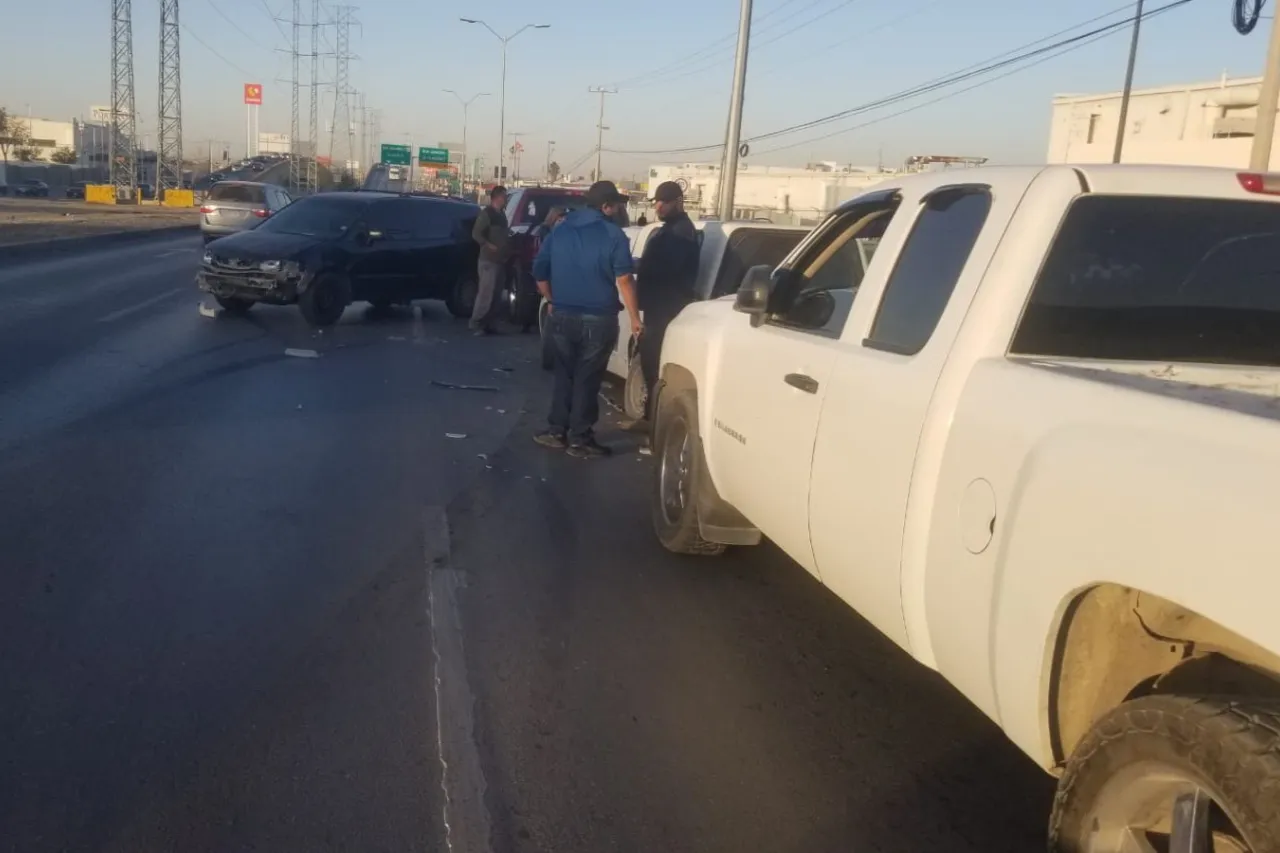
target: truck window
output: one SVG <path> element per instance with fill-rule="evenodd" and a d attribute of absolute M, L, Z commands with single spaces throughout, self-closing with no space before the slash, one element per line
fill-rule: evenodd
<path fill-rule="evenodd" d="M 1035 283 L 1010 349 L 1013 354 L 1104 359 L 1280 366 L 1280 205 L 1271 202 L 1147 196 L 1084 196 L 1071 205 Z"/>
<path fill-rule="evenodd" d="M 905 355 L 915 355 L 926 345 L 943 313 L 985 222 L 991 203 L 989 192 L 982 187 L 959 187 L 936 193 L 926 200 L 891 273 L 869 335 L 863 345 Z"/>
<path fill-rule="evenodd" d="M 774 267 L 780 264 L 805 235 L 806 231 L 762 228 L 737 228 L 730 234 L 711 295 L 713 299 L 737 292 L 746 273 L 752 266 L 767 265 Z"/>

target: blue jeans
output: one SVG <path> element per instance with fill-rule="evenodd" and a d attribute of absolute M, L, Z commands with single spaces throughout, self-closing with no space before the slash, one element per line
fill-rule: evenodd
<path fill-rule="evenodd" d="M 548 423 L 552 430 L 564 434 L 571 441 L 591 438 L 599 415 L 599 393 L 609 360 L 618 339 L 618 319 L 616 314 L 604 315 L 572 314 L 554 310 L 549 318 L 549 330 L 554 352 L 555 386 Z"/>

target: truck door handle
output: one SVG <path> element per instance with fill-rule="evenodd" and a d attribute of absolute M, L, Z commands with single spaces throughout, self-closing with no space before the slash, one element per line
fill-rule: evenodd
<path fill-rule="evenodd" d="M 803 374 L 792 373 L 785 375 L 784 380 L 787 384 L 805 392 L 812 394 L 816 393 L 819 387 L 819 383 L 811 377 Z"/>

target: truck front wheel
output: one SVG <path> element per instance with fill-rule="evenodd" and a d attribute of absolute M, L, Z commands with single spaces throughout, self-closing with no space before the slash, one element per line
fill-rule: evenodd
<path fill-rule="evenodd" d="M 656 458 L 651 495 L 651 513 L 654 530 L 661 544 L 671 552 L 698 555 L 717 555 L 723 553 L 725 545 L 706 541 L 701 535 L 698 516 L 697 495 L 703 478 L 708 476 L 702 457 L 695 401 L 692 393 L 684 391 L 661 401 L 661 410 L 657 417 L 655 454 Z"/>
<path fill-rule="evenodd" d="M 1172 696 L 1148 696 L 1121 704 L 1098 721 L 1073 752 L 1059 783 L 1050 825 L 1051 853 L 1120 853 L 1124 851 L 1202 851 L 1206 853 L 1277 853 L 1280 843 L 1280 704 Z"/>

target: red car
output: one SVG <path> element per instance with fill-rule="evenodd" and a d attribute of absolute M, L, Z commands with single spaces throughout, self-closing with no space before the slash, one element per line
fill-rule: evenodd
<path fill-rule="evenodd" d="M 554 187 L 523 187 L 512 189 L 505 211 L 511 232 L 512 270 L 505 295 L 509 321 L 527 331 L 536 328 L 540 298 L 532 273 L 532 265 L 541 244 L 541 235 L 535 232 L 553 207 L 560 207 L 568 211 L 585 206 L 585 190 Z"/>

